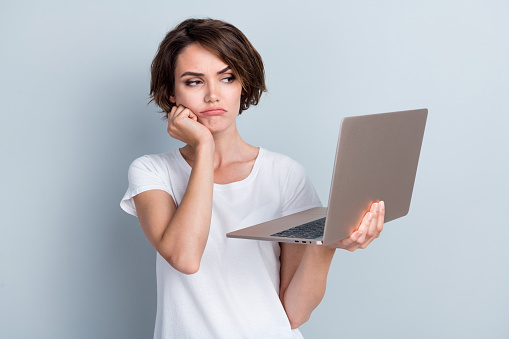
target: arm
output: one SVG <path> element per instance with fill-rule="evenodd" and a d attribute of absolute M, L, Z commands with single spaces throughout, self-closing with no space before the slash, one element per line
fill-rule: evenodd
<path fill-rule="evenodd" d="M 335 250 L 326 249 L 318 245 L 308 245 L 285 243 L 280 243 L 281 249 L 281 276 L 280 297 L 288 317 L 292 329 L 297 328 L 304 323 L 309 320 L 311 313 L 319 304 L 324 296 L 328 271 L 334 254 Z"/>
<path fill-rule="evenodd" d="M 141 226 L 150 243 L 169 264 L 180 272 L 187 274 L 192 274 L 198 271 L 202 255 L 208 238 L 212 209 L 212 199 L 214 172 L 213 164 L 214 142 L 207 128 L 194 120 L 192 112 L 187 109 L 174 107 L 169 117 L 169 125 L 168 130 L 170 135 L 193 146 L 195 153 L 195 157 L 188 185 L 180 205 L 176 208 L 172 198 L 168 193 L 160 190 L 152 190 L 144 192 L 134 197 L 134 201 Z"/>
<path fill-rule="evenodd" d="M 308 320 L 312 312 L 320 303 L 325 293 L 327 276 L 336 248 L 342 248 L 353 252 L 359 248 L 366 248 L 374 239 L 378 237 L 383 228 L 383 222 L 385 211 L 382 201 L 382 204 L 373 203 L 371 211 L 367 213 L 358 229 L 349 238 L 343 239 L 329 245 L 300 245 L 288 243 L 281 243 L 280 298 L 287 314 L 292 329 L 297 328 Z"/>

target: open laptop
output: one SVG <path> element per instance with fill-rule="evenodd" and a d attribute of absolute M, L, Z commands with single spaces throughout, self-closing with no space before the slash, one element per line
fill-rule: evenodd
<path fill-rule="evenodd" d="M 373 202 L 385 201 L 385 223 L 404 216 L 408 213 L 409 209 L 428 112 L 426 109 L 413 110 L 349 117 L 342 119 L 333 172 L 328 208 L 318 207 L 228 233 L 227 237 L 307 244 L 329 244 L 350 236 L 358 227 Z"/>

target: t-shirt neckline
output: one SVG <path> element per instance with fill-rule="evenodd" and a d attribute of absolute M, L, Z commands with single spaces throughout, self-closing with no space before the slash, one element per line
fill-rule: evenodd
<path fill-rule="evenodd" d="M 265 151 L 262 147 L 258 147 L 259 151 L 252 169 L 248 176 L 242 180 L 226 184 L 218 184 L 214 183 L 214 191 L 227 190 L 237 188 L 244 187 L 250 184 L 254 179 L 260 167 L 261 162 Z M 178 147 L 174 150 L 174 154 L 178 162 L 186 171 L 190 175 L 192 168 L 187 162 L 182 155 Z"/>

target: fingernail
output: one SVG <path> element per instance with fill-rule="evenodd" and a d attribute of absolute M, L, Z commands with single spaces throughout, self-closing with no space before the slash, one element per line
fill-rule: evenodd
<path fill-rule="evenodd" d="M 381 209 L 384 209 L 385 207 L 384 201 L 381 201 L 380 204 Z"/>

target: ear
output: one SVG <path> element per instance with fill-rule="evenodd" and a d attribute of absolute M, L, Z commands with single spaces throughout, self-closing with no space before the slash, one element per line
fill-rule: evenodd
<path fill-rule="evenodd" d="M 169 95 L 169 100 L 170 102 L 175 104 L 176 102 L 175 96 L 173 95 Z"/>

